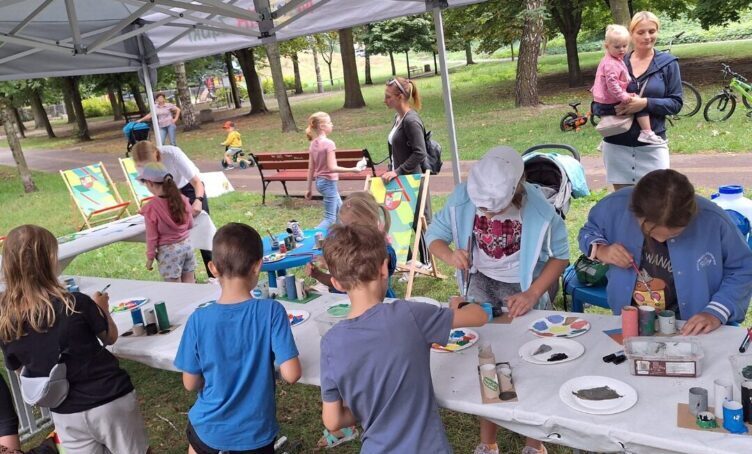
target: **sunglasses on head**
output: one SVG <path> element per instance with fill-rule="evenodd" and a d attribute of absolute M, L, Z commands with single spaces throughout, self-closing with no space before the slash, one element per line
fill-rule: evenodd
<path fill-rule="evenodd" d="M 387 83 L 387 85 L 396 85 L 400 92 L 407 98 L 409 97 L 407 93 L 400 83 L 397 79 L 390 79 Z"/>

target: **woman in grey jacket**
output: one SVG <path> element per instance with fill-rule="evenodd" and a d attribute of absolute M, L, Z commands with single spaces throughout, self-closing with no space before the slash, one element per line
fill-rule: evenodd
<path fill-rule="evenodd" d="M 413 81 L 399 77 L 387 81 L 384 100 L 386 106 L 393 109 L 396 113 L 393 125 L 388 137 L 388 144 L 392 165 L 391 170 L 382 176 L 386 181 L 390 181 L 399 175 L 422 173 L 422 165 L 427 155 L 425 139 L 425 130 L 421 119 L 415 109 L 421 109 L 421 100 L 417 88 Z"/>

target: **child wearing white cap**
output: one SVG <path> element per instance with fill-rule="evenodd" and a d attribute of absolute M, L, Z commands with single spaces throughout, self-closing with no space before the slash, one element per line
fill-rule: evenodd
<path fill-rule="evenodd" d="M 569 260 L 569 247 L 566 229 L 563 221 L 536 186 L 524 182 L 524 166 L 521 156 L 513 148 L 498 147 L 491 150 L 471 169 L 467 183 L 458 185 L 448 199 L 444 208 L 433 220 L 426 234 L 426 241 L 432 254 L 456 268 L 460 288 L 464 288 L 463 271 L 469 271 L 471 278 L 466 298 L 479 303 L 489 302 L 498 309 L 503 305 L 507 306 L 511 317 L 521 316 L 533 309 L 552 309 L 549 289 L 557 283 Z M 497 454 L 496 425 L 481 418 L 481 442 L 475 450 L 475 454 Z M 528 439 L 523 454 L 546 453 L 546 449 L 540 441 Z"/>

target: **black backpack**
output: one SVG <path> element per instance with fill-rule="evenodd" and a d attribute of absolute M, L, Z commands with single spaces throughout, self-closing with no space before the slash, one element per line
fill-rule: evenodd
<path fill-rule="evenodd" d="M 432 132 L 428 131 L 426 132 L 424 127 L 426 149 L 427 153 L 423 163 L 422 163 L 421 167 L 423 171 L 430 170 L 431 174 L 435 175 L 439 174 L 443 164 L 441 156 L 442 148 L 439 143 L 432 139 Z"/>

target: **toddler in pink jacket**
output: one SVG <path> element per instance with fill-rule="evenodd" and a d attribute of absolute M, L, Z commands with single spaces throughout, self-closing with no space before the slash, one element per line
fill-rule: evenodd
<path fill-rule="evenodd" d="M 636 94 L 627 92 L 627 87 L 631 79 L 628 69 L 623 59 L 627 52 L 630 41 L 629 31 L 621 25 L 611 24 L 606 29 L 604 46 L 607 54 L 601 60 L 597 69 L 594 85 L 591 90 L 594 102 L 594 112 L 601 116 L 614 112 L 614 107 L 619 104 L 626 103 Z M 663 139 L 653 132 L 650 122 L 649 114 L 645 112 L 638 112 L 635 116 L 641 130 L 638 140 L 645 143 L 658 145 L 666 143 Z"/>

